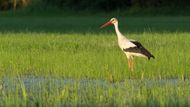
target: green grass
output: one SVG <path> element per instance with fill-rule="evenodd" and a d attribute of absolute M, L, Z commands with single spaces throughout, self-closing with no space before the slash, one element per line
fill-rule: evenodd
<path fill-rule="evenodd" d="M 188 61 L 190 58 L 188 50 L 189 46 L 188 41 L 189 43 L 190 38 L 187 33 L 143 33 L 140 37 L 136 34 L 130 34 L 129 38 L 132 38 L 141 41 L 143 45 L 151 51 L 157 59 L 148 61 L 147 59 L 139 58 L 135 58 L 136 66 L 135 71 L 132 76 L 127 67 L 127 58 L 117 46 L 117 39 L 115 35 L 111 34 L 94 34 L 88 33 L 84 35 L 80 34 L 70 34 L 48 33 L 7 33 L 1 34 L 0 43 L 0 55 L 1 57 L 0 64 L 2 72 L 1 71 L 2 75 L 7 75 L 11 74 L 15 75 L 18 73 L 24 75 L 31 75 L 29 74 L 38 75 L 56 75 L 67 78 L 79 78 L 104 79 L 108 78 L 110 74 L 114 75 L 115 79 L 121 80 L 132 77 L 137 78 L 141 77 L 142 72 L 145 78 L 156 78 L 159 76 L 166 78 L 177 78 L 183 76 L 189 76 L 188 68 Z"/>
<path fill-rule="evenodd" d="M 190 30 L 189 17 L 148 17 L 138 18 L 134 17 L 124 18 L 119 18 L 121 23 L 120 28 L 127 37 L 133 39 L 140 41 L 146 48 L 152 52 L 156 59 L 149 61 L 143 58 L 135 58 L 135 68 L 134 72 L 128 71 L 127 59 L 123 52 L 117 47 L 117 38 L 112 27 L 108 27 L 104 29 L 98 29 L 99 26 L 109 19 L 96 17 L 77 17 L 79 18 L 71 17 L 2 17 L 0 24 L 0 76 L 1 80 L 5 81 L 5 87 L 0 90 L 0 106 L 63 106 L 61 105 L 69 106 L 89 106 L 93 105 L 104 106 L 189 106 L 189 79 L 190 74 L 189 69 L 190 52 L 189 48 L 190 46 L 189 42 L 190 38 L 189 33 Z M 43 84 L 39 81 L 40 87 L 39 93 L 30 91 L 22 79 L 29 76 L 41 77 L 50 79 L 49 83 Z M 55 87 L 51 78 L 60 78 L 65 80 L 70 79 L 76 81 L 66 84 L 61 84 L 61 89 L 59 86 Z M 81 85 L 81 80 L 100 80 L 106 82 L 106 85 L 88 83 L 85 85 Z M 171 79 L 180 81 L 176 86 L 171 83 L 158 83 L 162 80 L 166 81 Z M 10 91 L 9 85 L 6 78 L 13 84 L 15 84 L 14 91 Z M 156 82 L 149 87 L 146 82 L 148 80 Z M 15 82 L 14 78 L 21 79 Z M 135 81 L 131 85 L 130 80 Z"/>

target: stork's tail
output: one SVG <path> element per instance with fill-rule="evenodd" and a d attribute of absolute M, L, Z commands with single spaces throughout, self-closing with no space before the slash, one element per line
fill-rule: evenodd
<path fill-rule="evenodd" d="M 151 58 L 155 59 L 154 55 L 150 54 L 150 56 L 148 56 L 148 60 L 150 60 L 150 58 Z"/>

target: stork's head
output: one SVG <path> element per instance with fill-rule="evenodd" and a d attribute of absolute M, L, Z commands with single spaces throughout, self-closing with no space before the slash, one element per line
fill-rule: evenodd
<path fill-rule="evenodd" d="M 112 24 L 117 24 L 118 22 L 119 21 L 115 18 L 110 18 L 112 19 L 100 27 L 101 28 L 105 27 Z"/>

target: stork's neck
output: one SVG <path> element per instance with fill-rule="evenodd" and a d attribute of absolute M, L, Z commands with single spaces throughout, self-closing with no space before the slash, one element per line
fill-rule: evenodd
<path fill-rule="evenodd" d="M 114 23 L 115 31 L 117 35 L 118 39 L 126 38 L 126 36 L 125 38 L 121 32 L 120 32 L 118 27 L 118 23 Z"/>

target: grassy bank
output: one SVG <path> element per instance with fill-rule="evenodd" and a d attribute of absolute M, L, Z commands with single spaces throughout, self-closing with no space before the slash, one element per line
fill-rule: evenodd
<path fill-rule="evenodd" d="M 113 29 L 113 27 L 105 28 L 104 30 L 100 29 L 99 30 L 100 24 L 101 25 L 109 20 L 113 17 L 115 17 L 119 19 L 119 26 L 122 32 L 125 33 L 135 33 L 152 32 L 152 33 L 156 32 L 160 33 L 165 32 L 189 32 L 190 24 L 189 16 L 185 17 L 186 16 L 181 16 L 175 17 L 171 16 L 165 17 L 132 17 L 128 16 L 122 17 L 109 15 L 107 16 L 102 17 L 96 16 L 50 16 L 49 17 L 43 16 L 2 16 L 0 19 L 1 20 L 0 25 L 1 23 L 0 30 L 2 32 L 38 32 L 69 33 L 111 33 L 115 33 Z"/>

